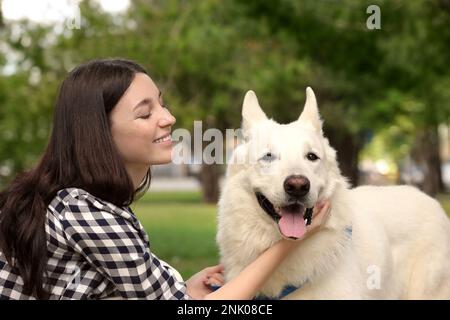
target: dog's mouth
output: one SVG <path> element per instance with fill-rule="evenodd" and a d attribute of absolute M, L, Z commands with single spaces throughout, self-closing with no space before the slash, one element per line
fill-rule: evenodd
<path fill-rule="evenodd" d="M 261 192 L 255 192 L 259 204 L 264 211 L 277 223 L 281 234 L 287 238 L 296 239 L 303 237 L 306 232 L 306 226 L 311 224 L 313 208 L 307 208 L 300 202 L 296 201 L 285 206 L 277 207 L 272 204 Z"/>

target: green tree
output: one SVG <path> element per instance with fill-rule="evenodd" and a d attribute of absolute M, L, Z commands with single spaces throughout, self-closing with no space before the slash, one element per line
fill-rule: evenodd
<path fill-rule="evenodd" d="M 447 2 L 441 0 L 425 1 L 375 1 L 381 8 L 381 30 L 368 30 L 366 25 L 368 1 L 302 1 L 286 0 L 274 2 L 232 0 L 154 1 L 133 0 L 127 12 L 112 15 L 103 11 L 96 1 L 81 2 L 81 25 L 79 29 L 65 28 L 61 31 L 26 21 L 6 22 L 1 30 L 0 65 L 15 65 L 14 74 L 0 74 L 0 168 L 12 168 L 11 176 L 29 166 L 41 153 L 50 129 L 51 111 L 58 85 L 67 72 L 76 65 L 92 58 L 121 56 L 136 60 L 145 66 L 164 92 L 165 99 L 178 120 L 177 126 L 192 129 L 193 120 L 203 120 L 203 130 L 213 127 L 222 130 L 240 127 L 242 98 L 248 89 L 255 90 L 265 111 L 281 123 L 297 119 L 304 101 L 304 88 L 309 85 L 315 89 L 326 125 L 325 132 L 338 152 L 343 172 L 356 184 L 359 155 L 361 149 L 375 133 L 392 125 L 397 126 L 396 135 L 407 137 L 420 133 L 424 138 L 416 138 L 416 154 L 428 155 L 424 159 L 433 174 L 428 175 L 430 194 L 439 183 L 439 160 L 436 156 L 436 128 L 439 123 L 448 123 L 449 105 L 449 11 Z M 204 165 L 200 176 L 206 201 L 215 202 L 218 196 L 218 179 L 224 168 L 216 165 Z"/>

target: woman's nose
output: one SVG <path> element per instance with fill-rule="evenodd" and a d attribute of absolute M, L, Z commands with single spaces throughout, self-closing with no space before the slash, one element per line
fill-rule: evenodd
<path fill-rule="evenodd" d="M 159 125 L 162 127 L 171 126 L 176 123 L 176 121 L 175 117 L 171 114 L 169 110 L 165 108 L 163 108 L 163 114 L 159 122 Z"/>

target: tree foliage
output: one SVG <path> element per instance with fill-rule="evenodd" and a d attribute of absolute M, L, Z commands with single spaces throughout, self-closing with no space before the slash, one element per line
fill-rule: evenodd
<path fill-rule="evenodd" d="M 247 89 L 255 90 L 265 111 L 281 123 L 297 119 L 304 101 L 306 85 L 313 86 L 326 124 L 325 131 L 338 151 L 344 173 L 356 180 L 358 156 L 364 145 L 378 132 L 383 131 L 388 142 L 392 137 L 394 150 L 402 140 L 411 146 L 396 155 L 410 152 L 412 144 L 428 140 L 414 138 L 416 134 L 433 135 L 438 124 L 448 123 L 450 90 L 449 58 L 450 46 L 450 6 L 446 0 L 335 1 L 327 0 L 283 1 L 231 0 L 155 1 L 133 0 L 127 12 L 113 15 L 103 11 L 95 0 L 81 2 L 81 25 L 79 29 L 55 28 L 26 21 L 5 21 L 1 31 L 0 62 L 4 71 L 0 77 L 0 176 L 9 177 L 33 164 L 45 146 L 51 126 L 51 115 L 57 87 L 69 69 L 89 59 L 101 57 L 127 57 L 144 65 L 164 93 L 165 100 L 177 118 L 177 126 L 192 129 L 193 120 L 202 120 L 204 129 L 211 127 L 222 129 L 239 127 L 242 100 Z M 376 3 L 381 9 L 381 30 L 368 30 L 366 7 Z M 216 201 L 218 189 L 210 186 L 215 183 L 222 168 L 214 168 L 212 181 L 204 189 L 215 190 L 208 200 Z M 13 65 L 14 72 L 6 72 Z"/>

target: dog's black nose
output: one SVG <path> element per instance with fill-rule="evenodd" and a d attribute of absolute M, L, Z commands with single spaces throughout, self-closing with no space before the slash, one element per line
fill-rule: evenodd
<path fill-rule="evenodd" d="M 293 197 L 302 197 L 306 195 L 309 191 L 310 187 L 310 184 L 309 179 L 302 175 L 291 175 L 286 178 L 284 182 L 284 189 L 287 194 Z"/>

